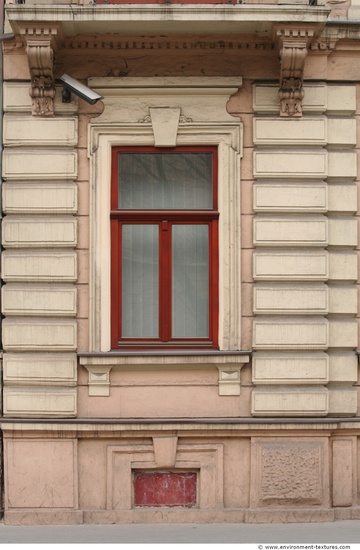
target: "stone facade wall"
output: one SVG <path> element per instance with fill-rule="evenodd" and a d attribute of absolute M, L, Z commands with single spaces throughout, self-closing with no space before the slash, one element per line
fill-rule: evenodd
<path fill-rule="evenodd" d="M 157 522 L 206 522 L 328 521 L 360 518 L 358 390 L 358 244 L 357 173 L 360 75 L 352 27 L 326 27 L 315 36 L 316 21 L 330 12 L 327 7 L 297 7 L 308 19 L 298 26 L 291 7 L 285 9 L 291 20 L 286 29 L 268 20 L 277 11 L 261 6 L 252 23 L 244 22 L 241 33 L 226 20 L 220 35 L 214 19 L 207 21 L 212 30 L 205 35 L 201 20 L 194 35 L 185 34 L 177 18 L 168 36 L 122 34 L 126 21 L 116 21 L 116 11 L 108 5 L 109 21 L 98 21 L 102 34 L 95 35 L 87 13 L 100 7 L 72 6 L 78 20 L 64 23 L 17 21 L 15 13 L 33 9 L 35 19 L 43 8 L 13 7 L 7 11 L 15 23 L 17 36 L 4 46 L 4 114 L 2 266 L 3 358 L 5 517 L 6 523 Z M 114 353 L 110 345 L 110 147 L 130 144 L 136 146 L 210 145 L 218 147 L 219 167 L 220 349 L 213 353 L 134 354 Z M 134 506 L 134 474 L 167 471 L 196 473 L 198 498 L 194 508 L 141 508 Z M 64 104 L 55 78 L 65 72 L 86 83 L 104 98 L 94 107 L 76 99 Z M 305 97 L 288 108 L 285 85 L 278 87 L 279 78 L 286 81 L 286 61 L 280 69 L 279 56 L 299 64 Z M 56 52 L 56 67 L 51 67 L 56 99 L 36 97 L 43 92 L 35 73 L 50 68 L 39 63 L 38 46 L 49 61 Z M 255 34 L 261 13 L 265 14 L 261 34 Z M 56 13 L 68 16 L 65 3 Z"/>
<path fill-rule="evenodd" d="M 77 346 L 77 322 L 78 302 L 76 285 L 78 232 L 76 215 L 78 210 L 78 192 L 76 182 L 78 167 L 77 143 L 78 135 L 76 105 L 61 103 L 61 88 L 56 101 L 56 115 L 51 118 L 32 117 L 28 83 L 9 82 L 4 84 L 3 208 L 5 216 L 3 220 L 2 235 L 4 251 L 2 255 L 2 311 L 5 317 L 2 327 L 4 356 L 3 364 L 4 398 L 3 410 L 5 416 L 76 416 Z"/>

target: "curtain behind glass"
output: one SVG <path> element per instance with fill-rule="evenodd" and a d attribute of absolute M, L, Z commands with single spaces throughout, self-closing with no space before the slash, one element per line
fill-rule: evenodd
<path fill-rule="evenodd" d="M 208 241 L 208 225 L 173 225 L 172 231 L 172 338 L 201 338 L 209 336 L 208 303 L 209 290 Z"/>
<path fill-rule="evenodd" d="M 123 225 L 122 234 L 122 338 L 156 338 L 160 335 L 158 331 L 159 321 L 158 317 L 159 307 L 159 276 L 158 225 L 134 225 Z"/>
<path fill-rule="evenodd" d="M 129 153 L 119 152 L 118 175 L 119 186 L 118 191 L 118 209 L 171 209 L 212 209 L 212 153 L 182 153 Z"/>

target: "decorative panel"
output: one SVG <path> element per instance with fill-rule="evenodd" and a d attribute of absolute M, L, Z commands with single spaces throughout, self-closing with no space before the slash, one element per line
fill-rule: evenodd
<path fill-rule="evenodd" d="M 251 507 L 272 506 L 294 507 L 303 506 L 329 505 L 329 490 L 328 477 L 329 473 L 327 439 L 323 438 L 277 438 L 271 441 L 260 438 L 254 438 L 252 442 L 252 476 Z"/>

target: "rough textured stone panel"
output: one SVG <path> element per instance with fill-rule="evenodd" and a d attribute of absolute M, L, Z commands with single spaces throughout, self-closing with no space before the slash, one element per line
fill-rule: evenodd
<path fill-rule="evenodd" d="M 328 471 L 325 465 L 323 441 L 313 441 L 305 440 L 280 440 L 269 442 L 255 439 L 253 446 L 253 456 L 255 460 L 252 474 L 259 476 L 254 481 L 253 499 L 255 506 L 276 506 L 289 505 L 298 506 L 323 504 L 327 499 L 324 483 L 324 470 Z"/>

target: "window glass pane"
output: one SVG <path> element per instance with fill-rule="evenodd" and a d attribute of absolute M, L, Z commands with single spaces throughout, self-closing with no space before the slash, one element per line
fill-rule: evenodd
<path fill-rule="evenodd" d="M 212 154 L 199 152 L 189 153 L 128 153 L 120 152 L 118 159 L 118 209 L 212 209 Z"/>
<path fill-rule="evenodd" d="M 208 337 L 208 299 L 209 293 L 208 240 L 208 225 L 174 225 L 172 231 L 172 337 L 176 338 L 197 337 Z"/>
<path fill-rule="evenodd" d="M 159 285 L 158 225 L 133 225 L 123 225 L 122 232 L 122 337 L 133 337 L 154 338 L 158 337 Z"/>

